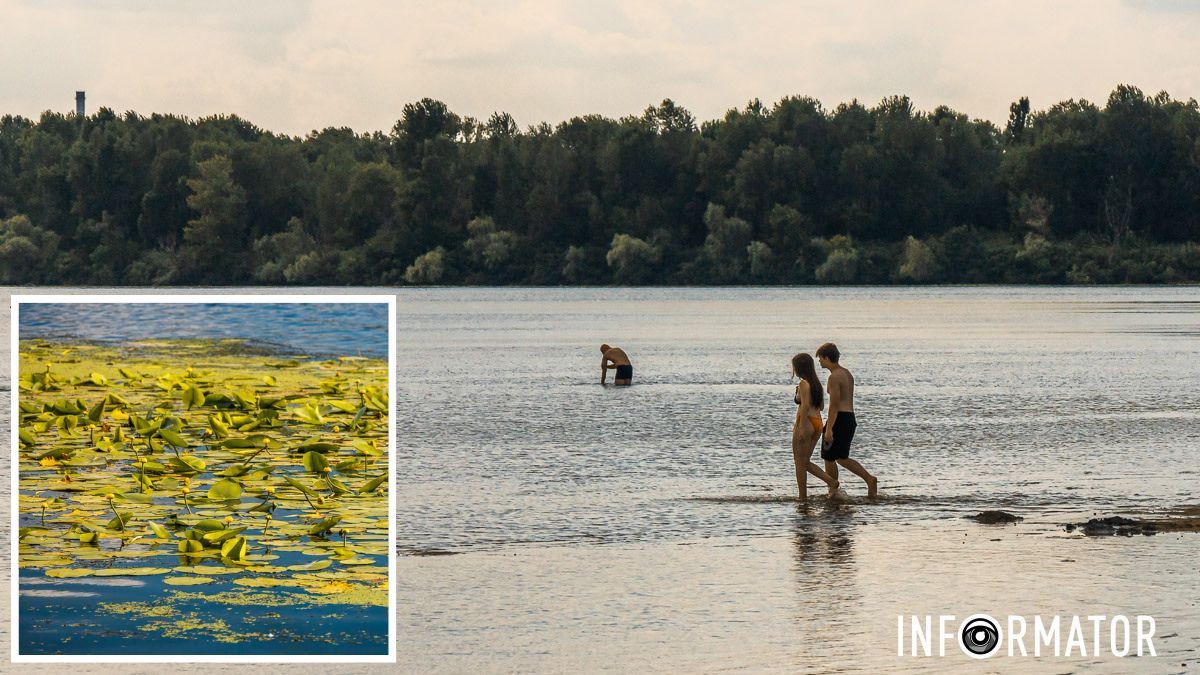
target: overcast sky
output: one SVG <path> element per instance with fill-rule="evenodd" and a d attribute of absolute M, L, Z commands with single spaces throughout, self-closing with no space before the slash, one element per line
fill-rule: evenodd
<path fill-rule="evenodd" d="M 350 126 L 357 131 L 390 130 L 405 104 L 426 96 L 442 100 L 456 113 L 484 119 L 494 111 L 509 111 L 521 126 L 595 113 L 616 117 L 637 113 L 668 97 L 707 121 L 756 97 L 768 105 L 786 95 L 813 95 L 830 108 L 855 97 L 870 105 L 890 94 L 907 94 L 924 111 L 941 104 L 1003 125 L 1010 102 L 1027 94 L 1036 110 L 1072 97 L 1102 103 L 1117 83 L 1134 84 L 1150 94 L 1164 89 L 1177 99 L 1200 98 L 1200 3 L 1183 0 L 1088 0 L 1045 2 L 941 0 L 892 2 L 692 2 L 659 0 L 540 2 L 423 2 L 239 0 L 0 0 L 0 113 L 36 116 L 43 110 L 71 111 L 76 89 L 87 90 L 89 113 L 99 107 L 198 116 L 233 112 L 269 130 L 297 135 L 328 126 Z"/>

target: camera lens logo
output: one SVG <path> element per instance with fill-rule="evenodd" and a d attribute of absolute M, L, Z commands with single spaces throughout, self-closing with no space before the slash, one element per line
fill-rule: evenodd
<path fill-rule="evenodd" d="M 988 658 L 997 651 L 1000 645 L 1000 632 L 996 621 L 990 616 L 983 614 L 976 614 L 966 618 L 960 626 L 959 633 L 960 647 L 966 655 L 976 659 Z"/>

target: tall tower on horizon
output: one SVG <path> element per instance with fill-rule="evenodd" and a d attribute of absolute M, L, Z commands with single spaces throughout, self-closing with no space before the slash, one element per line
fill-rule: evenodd
<path fill-rule="evenodd" d="M 85 117 L 85 91 L 76 91 L 75 95 L 76 115 L 80 117 Z"/>

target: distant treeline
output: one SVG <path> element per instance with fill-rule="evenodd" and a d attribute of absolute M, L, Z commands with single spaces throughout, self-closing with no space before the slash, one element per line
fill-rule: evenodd
<path fill-rule="evenodd" d="M 595 115 L 520 129 L 510 114 L 498 113 L 483 121 L 454 114 L 442 102 L 426 99 L 407 105 L 390 133 L 356 134 L 347 128 L 329 128 L 301 138 L 273 134 L 237 117 L 118 116 L 106 108 L 86 118 L 47 112 L 38 121 L 12 116 L 0 118 L 0 280 L 4 283 L 137 284 L 530 284 L 1103 283 L 1200 281 L 1200 110 L 1194 98 L 1184 102 L 1121 85 L 1102 107 L 1074 99 L 1034 112 L 1026 98 L 1013 103 L 1005 129 L 944 107 L 918 112 L 906 96 L 889 97 L 871 108 L 852 100 L 828 111 L 812 97 L 785 98 L 769 108 L 756 101 L 703 125 L 671 100 L 619 121 Z"/>

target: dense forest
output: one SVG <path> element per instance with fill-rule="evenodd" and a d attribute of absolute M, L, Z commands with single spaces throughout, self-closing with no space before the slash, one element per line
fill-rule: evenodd
<path fill-rule="evenodd" d="M 1102 106 L 1075 99 L 1034 111 L 1025 97 L 1014 103 L 1004 129 L 944 107 L 918 112 L 906 96 L 889 97 L 871 108 L 852 100 L 829 111 L 813 98 L 791 96 L 768 107 L 756 100 L 704 124 L 670 100 L 622 120 L 593 115 L 523 129 L 505 112 L 483 121 L 458 115 L 430 98 L 406 105 L 390 133 L 357 134 L 348 128 L 328 128 L 300 138 L 271 133 L 233 115 L 198 119 L 101 111 L 85 117 L 46 112 L 36 121 L 14 115 L 0 118 L 0 282 L 11 284 L 535 284 L 1151 283 L 1200 281 L 1200 106 L 1121 85 Z"/>

